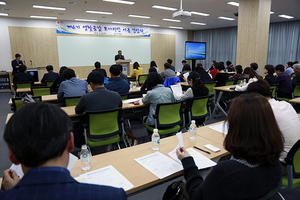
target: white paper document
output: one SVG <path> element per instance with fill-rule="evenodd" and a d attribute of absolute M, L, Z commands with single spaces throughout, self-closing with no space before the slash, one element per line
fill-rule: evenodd
<path fill-rule="evenodd" d="M 193 158 L 195 162 L 195 163 L 199 170 L 202 169 L 208 168 L 216 165 L 216 163 L 203 155 L 194 149 L 193 148 L 190 148 L 186 149 L 188 152 Z M 178 162 L 181 163 L 181 161 L 177 158 L 176 151 L 176 147 L 174 150 L 167 154 L 171 155 L 169 156 L 171 157 Z"/>
<path fill-rule="evenodd" d="M 122 102 L 124 103 L 133 103 L 133 102 L 141 100 L 141 98 L 137 98 L 133 99 L 129 99 Z"/>
<path fill-rule="evenodd" d="M 228 131 L 229 126 L 228 128 L 228 122 L 224 123 L 223 123 L 216 125 L 208 127 L 219 132 L 223 133 L 227 135 Z"/>
<path fill-rule="evenodd" d="M 174 84 L 176 85 L 171 85 L 172 92 L 176 94 L 178 96 L 179 96 L 183 95 L 182 90 L 182 88 L 180 84 Z"/>
<path fill-rule="evenodd" d="M 187 72 L 183 74 L 184 78 L 187 80 L 188 77 L 190 73 L 188 72 Z"/>
<path fill-rule="evenodd" d="M 78 177 L 74 178 L 79 182 L 88 183 L 90 184 L 105 185 L 119 188 L 123 188 L 126 191 L 134 187 L 134 185 L 130 182 L 118 171 L 111 165 L 108 166 L 100 169 L 99 169 L 89 172 L 83 174 Z"/>
<path fill-rule="evenodd" d="M 165 155 L 159 152 L 155 152 L 157 153 L 150 154 L 146 156 L 139 158 L 135 159 L 136 163 L 137 162 L 156 176 L 161 179 L 162 179 L 171 175 L 183 169 L 182 165 Z"/>
<path fill-rule="evenodd" d="M 179 145 L 180 147 L 184 147 L 183 139 L 182 136 L 182 132 L 181 131 L 176 134 L 176 135 L 179 141 Z"/>
<path fill-rule="evenodd" d="M 18 176 L 23 177 L 24 175 L 23 171 L 22 170 L 21 164 L 15 165 L 16 164 L 12 164 L 10 168 L 11 169 L 16 172 Z M 71 169 L 75 164 L 78 159 L 77 157 L 70 153 L 69 154 L 69 162 L 67 168 L 68 170 L 72 170 Z"/>

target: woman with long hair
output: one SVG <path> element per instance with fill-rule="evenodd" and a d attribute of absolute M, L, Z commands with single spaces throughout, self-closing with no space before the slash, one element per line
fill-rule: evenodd
<path fill-rule="evenodd" d="M 246 67 L 244 70 L 244 74 L 247 78 L 247 83 L 245 85 L 241 86 L 237 85 L 235 88 L 235 91 L 243 92 L 247 90 L 248 85 L 253 82 L 255 82 L 260 79 L 263 79 L 250 67 Z"/>

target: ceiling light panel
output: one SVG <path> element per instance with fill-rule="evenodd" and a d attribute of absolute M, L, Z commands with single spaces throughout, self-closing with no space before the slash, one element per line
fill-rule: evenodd
<path fill-rule="evenodd" d="M 77 21 L 82 21 L 93 22 L 97 22 L 99 20 L 93 19 L 73 19 Z"/>
<path fill-rule="evenodd" d="M 169 28 L 176 29 L 185 29 L 182 27 L 169 26 Z"/>
<path fill-rule="evenodd" d="M 236 20 L 234 18 L 222 17 L 222 16 L 217 18 L 222 19 L 231 21 Z"/>
<path fill-rule="evenodd" d="M 181 20 L 169 19 L 165 18 L 161 19 L 165 21 L 177 22 L 181 22 Z"/>
<path fill-rule="evenodd" d="M 161 25 L 153 24 L 141 24 L 144 26 L 148 26 L 159 27 Z"/>
<path fill-rule="evenodd" d="M 0 16 L 8 16 L 8 14 L 6 13 L 0 13 Z"/>
<path fill-rule="evenodd" d="M 99 14 L 110 15 L 114 14 L 112 12 L 108 12 L 96 11 L 87 10 L 86 13 Z"/>
<path fill-rule="evenodd" d="M 113 21 L 110 23 L 123 24 L 131 24 L 131 22 L 121 22 L 117 21 Z"/>
<path fill-rule="evenodd" d="M 6 2 L 2 1 L 0 1 L 0 5 L 6 5 Z"/>
<path fill-rule="evenodd" d="M 194 15 L 206 16 L 210 16 L 210 14 L 204 13 L 193 11 L 189 12 Z"/>
<path fill-rule="evenodd" d="M 278 17 L 289 19 L 295 18 L 292 16 L 286 15 L 282 14 L 284 15 L 278 15 Z"/>
<path fill-rule="evenodd" d="M 30 15 L 31 18 L 35 18 L 46 19 L 57 19 L 57 17 L 45 16 L 38 16 Z"/>
<path fill-rule="evenodd" d="M 236 6 L 237 6 L 238 8 L 239 4 L 238 2 L 231 1 L 226 3 L 229 5 Z"/>
<path fill-rule="evenodd" d="M 152 8 L 161 9 L 166 10 L 175 11 L 178 9 L 176 8 L 169 7 L 157 5 L 153 5 Z"/>
<path fill-rule="evenodd" d="M 66 8 L 56 7 L 44 6 L 38 5 L 34 5 L 31 7 L 36 8 L 43 9 L 58 10 L 66 10 Z"/>
<path fill-rule="evenodd" d="M 190 22 L 190 24 L 199 25 L 206 25 L 206 23 L 194 22 Z"/>
<path fill-rule="evenodd" d="M 146 16 L 136 15 L 128 15 L 128 17 L 142 18 L 147 19 L 152 18 L 150 16 Z"/>
<path fill-rule="evenodd" d="M 132 5 L 136 3 L 132 1 L 115 0 L 104 0 L 102 1 L 109 2 L 118 3 Z"/>

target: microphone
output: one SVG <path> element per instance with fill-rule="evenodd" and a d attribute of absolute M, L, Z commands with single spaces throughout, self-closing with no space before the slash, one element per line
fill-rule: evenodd
<path fill-rule="evenodd" d="M 25 59 L 23 62 L 24 62 L 24 65 L 26 65 Z"/>
<path fill-rule="evenodd" d="M 30 60 L 31 64 L 31 68 L 32 66 L 32 60 Z"/>

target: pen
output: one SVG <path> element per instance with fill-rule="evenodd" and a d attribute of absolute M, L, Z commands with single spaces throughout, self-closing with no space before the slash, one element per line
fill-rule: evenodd
<path fill-rule="evenodd" d="M 211 153 L 202 149 L 198 147 L 194 146 L 194 148 L 195 148 L 209 154 L 211 154 Z"/>

